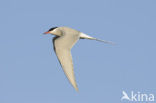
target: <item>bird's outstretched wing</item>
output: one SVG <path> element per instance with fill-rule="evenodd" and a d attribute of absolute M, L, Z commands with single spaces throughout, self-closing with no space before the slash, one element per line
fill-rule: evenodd
<path fill-rule="evenodd" d="M 73 67 L 73 65 L 71 51 L 72 46 L 79 40 L 79 36 L 77 35 L 64 35 L 60 37 L 54 37 L 53 42 L 55 52 L 62 67 L 68 79 L 72 85 L 76 90 L 78 90 L 77 85 L 75 79 Z"/>

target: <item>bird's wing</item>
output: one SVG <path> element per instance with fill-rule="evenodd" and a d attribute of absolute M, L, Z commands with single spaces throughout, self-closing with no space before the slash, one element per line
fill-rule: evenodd
<path fill-rule="evenodd" d="M 53 39 L 54 49 L 60 63 L 68 79 L 72 85 L 76 90 L 78 90 L 77 85 L 75 79 L 73 67 L 73 65 L 71 51 L 72 46 L 79 40 L 79 37 L 75 35 L 64 35 L 60 37 L 56 37 Z"/>

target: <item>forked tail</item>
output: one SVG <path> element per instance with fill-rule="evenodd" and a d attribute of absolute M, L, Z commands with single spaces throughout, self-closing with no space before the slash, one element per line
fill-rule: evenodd
<path fill-rule="evenodd" d="M 94 38 L 91 40 L 94 40 L 102 42 L 109 44 L 115 45 L 115 43 L 111 41 L 102 40 L 100 39 Z"/>
<path fill-rule="evenodd" d="M 110 41 L 103 40 L 95 38 L 83 33 L 80 33 L 80 38 L 85 39 L 89 39 L 98 41 L 103 42 L 109 44 L 115 45 L 116 44 Z"/>

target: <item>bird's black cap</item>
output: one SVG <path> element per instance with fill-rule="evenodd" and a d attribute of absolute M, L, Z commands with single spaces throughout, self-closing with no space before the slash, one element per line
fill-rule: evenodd
<path fill-rule="evenodd" d="M 51 28 L 47 31 L 51 31 L 59 27 L 53 27 Z"/>

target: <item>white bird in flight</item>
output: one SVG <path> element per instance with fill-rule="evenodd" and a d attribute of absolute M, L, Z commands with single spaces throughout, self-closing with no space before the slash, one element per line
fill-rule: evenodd
<path fill-rule="evenodd" d="M 73 67 L 72 57 L 71 53 L 71 49 L 74 45 L 79 39 L 87 39 L 100 41 L 106 43 L 113 44 L 112 42 L 98 39 L 90 36 L 81 32 L 68 27 L 54 27 L 50 29 L 46 32 L 43 34 L 52 34 L 56 36 L 53 38 L 53 42 L 54 50 L 61 65 L 63 69 L 63 70 L 67 77 L 70 82 L 74 88 L 78 91 L 78 89 L 75 79 Z"/>

